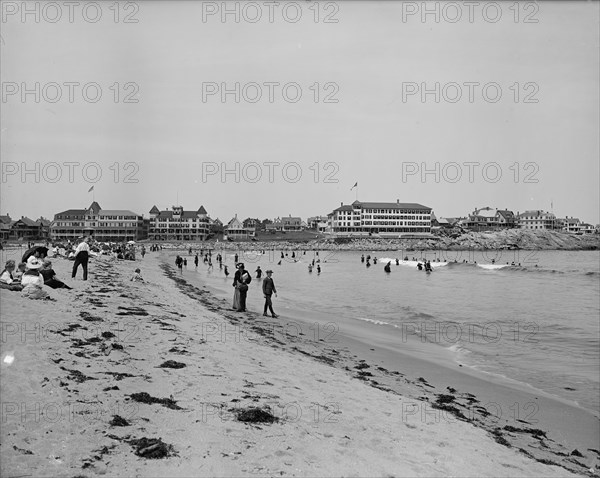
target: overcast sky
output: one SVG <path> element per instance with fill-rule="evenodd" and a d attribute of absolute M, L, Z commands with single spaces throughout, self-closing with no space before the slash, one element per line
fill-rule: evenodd
<path fill-rule="evenodd" d="M 226 2 L 241 14 L 221 17 L 222 2 L 147 2 L 86 7 L 84 1 L 71 12 L 61 1 L 58 8 L 30 1 L 29 8 L 40 13 L 22 16 L 22 2 L 2 2 L 1 214 L 47 218 L 64 209 L 88 207 L 94 197 L 104 209 L 129 209 L 146 216 L 153 205 L 163 209 L 178 203 L 189 211 L 204 206 L 212 218 L 302 216 L 320 215 L 353 200 L 417 202 L 432 207 L 437 216 L 465 216 L 476 207 L 491 206 L 519 211 L 552 208 L 558 216 L 575 216 L 594 224 L 599 223 L 599 6 L 597 2 L 562 2 L 478 4 L 429 2 L 430 9 L 439 8 L 438 23 L 433 13 L 422 18 L 422 2 L 280 2 L 278 6 Z M 222 85 L 232 90 L 240 84 L 239 103 L 232 92 L 221 98 Z M 24 87 L 34 91 L 36 81 L 41 92 L 22 95 Z M 22 177 L 23 165 L 33 172 Z M 223 165 L 232 172 L 221 177 Z M 422 178 L 422 166 L 432 171 Z M 422 98 L 423 86 L 432 91 Z"/>

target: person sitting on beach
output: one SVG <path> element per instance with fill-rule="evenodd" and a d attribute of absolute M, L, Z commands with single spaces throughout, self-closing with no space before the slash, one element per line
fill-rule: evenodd
<path fill-rule="evenodd" d="M 49 293 L 43 290 L 44 281 L 42 276 L 39 271 L 43 265 L 42 261 L 35 257 L 31 256 L 27 261 L 26 267 L 27 269 L 23 275 L 21 281 L 23 287 L 22 292 L 23 296 L 33 299 L 50 299 Z"/>
<path fill-rule="evenodd" d="M 130 279 L 130 281 L 138 282 L 144 282 L 144 280 L 141 275 L 141 271 L 140 268 L 136 268 L 134 273 Z"/>
<path fill-rule="evenodd" d="M 47 259 L 43 261 L 43 265 L 39 272 L 42 276 L 44 280 L 44 284 L 49 287 L 55 289 L 59 288 L 72 289 L 72 288 L 56 278 L 55 272 L 52 267 L 52 262 Z"/>
<path fill-rule="evenodd" d="M 391 266 L 391 261 L 390 261 L 384 266 L 384 270 L 386 273 L 390 273 L 391 271 L 390 264 Z"/>
<path fill-rule="evenodd" d="M 14 273 L 14 279 L 15 281 L 20 282 L 22 277 L 26 270 L 26 265 L 24 262 L 20 262 L 17 267 L 17 269 Z"/>
<path fill-rule="evenodd" d="M 394 260 L 396 261 L 396 265 L 399 265 L 399 259 L 397 258 Z"/>
<path fill-rule="evenodd" d="M 18 291 L 22 290 L 23 286 L 19 282 L 14 279 L 13 274 L 16 268 L 15 260 L 8 260 L 5 265 L 5 268 L 0 275 L 0 288 Z"/>
<path fill-rule="evenodd" d="M 417 267 L 419 271 L 423 270 L 423 266 L 420 261 L 419 263 L 418 261 Z"/>

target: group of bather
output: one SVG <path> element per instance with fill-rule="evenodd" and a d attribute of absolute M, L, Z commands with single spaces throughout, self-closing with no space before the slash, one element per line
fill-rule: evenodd
<path fill-rule="evenodd" d="M 41 253 L 37 253 L 30 256 L 26 261 L 18 264 L 12 259 L 6 261 L 4 269 L 0 275 L 0 288 L 16 291 L 22 291 L 23 296 L 34 299 L 51 299 L 48 293 L 43 286 L 45 286 L 55 289 L 61 288 L 72 289 L 68 285 L 58 279 L 53 269 L 51 260 L 41 257 Z"/>
<path fill-rule="evenodd" d="M 427 272 L 432 272 L 433 268 L 430 260 L 423 260 L 422 264 L 419 259 L 416 267 L 419 270 L 424 270 Z M 361 257 L 361 262 L 365 263 L 366 267 L 371 267 L 371 256 L 362 254 Z M 388 261 L 384 267 L 384 271 L 388 273 L 391 272 L 391 267 L 392 261 Z M 375 255 L 373 258 L 373 264 L 377 264 L 378 259 Z M 397 257 L 395 260 L 396 265 L 400 265 L 400 261 Z M 405 261 L 409 261 L 408 256 L 405 256 L 403 260 Z M 413 257 L 412 261 L 417 261 L 417 259 Z M 439 257 L 436 262 L 440 262 Z"/>

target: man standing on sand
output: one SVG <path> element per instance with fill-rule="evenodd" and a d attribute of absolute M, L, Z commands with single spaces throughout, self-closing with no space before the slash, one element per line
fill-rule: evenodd
<path fill-rule="evenodd" d="M 87 282 L 89 253 L 90 249 L 88 243 L 88 237 L 82 239 L 75 251 L 75 258 L 72 273 L 73 280 L 76 276 L 79 265 L 81 264 L 83 269 L 83 280 Z"/>
<path fill-rule="evenodd" d="M 267 277 L 263 281 L 262 288 L 265 299 L 264 309 L 263 316 L 267 316 L 267 308 L 270 311 L 273 318 L 277 318 L 278 317 L 273 310 L 271 297 L 273 293 L 277 296 L 277 292 L 272 277 L 273 270 L 267 270 L 266 273 Z"/>

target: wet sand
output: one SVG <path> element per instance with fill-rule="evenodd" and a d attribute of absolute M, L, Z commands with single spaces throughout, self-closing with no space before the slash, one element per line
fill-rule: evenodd
<path fill-rule="evenodd" d="M 444 418 L 437 421 L 421 417 L 420 410 L 444 412 L 456 416 L 464 403 L 476 404 L 484 401 L 461 386 L 443 393 L 440 375 L 429 366 L 427 374 L 414 378 L 419 364 L 386 365 L 382 355 L 359 352 L 357 343 L 328 344 L 277 331 L 262 315 L 232 312 L 229 304 L 179 278 L 172 265 L 161 265 L 155 253 L 136 263 L 100 258 L 90 263 L 90 281 L 70 280 L 71 261 L 54 260 L 55 271 L 75 290 L 50 290 L 56 302 L 32 301 L 10 291 L 0 290 L 2 378 L 1 476 L 387 476 L 571 476 L 570 470 L 581 476 L 596 459 L 593 452 L 554 454 L 552 460 L 532 459 L 514 445 L 501 445 L 515 436 L 540 446 L 555 446 L 539 427 L 528 424 L 493 432 L 466 420 Z M 128 280 L 135 267 L 140 266 L 147 283 L 133 283 Z"/>

